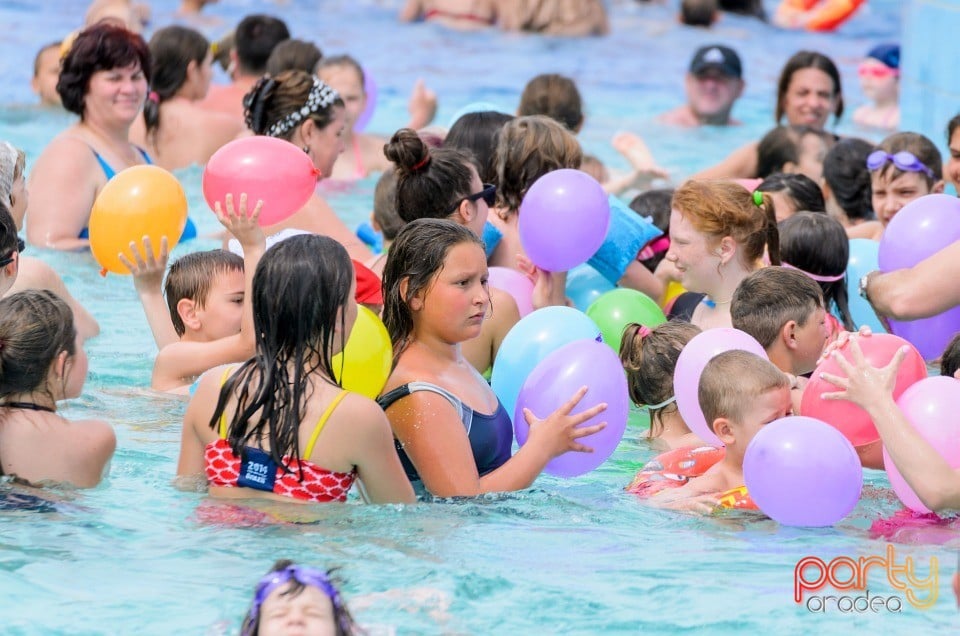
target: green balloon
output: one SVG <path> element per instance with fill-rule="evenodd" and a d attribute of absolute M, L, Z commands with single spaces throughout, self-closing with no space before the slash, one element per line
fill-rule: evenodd
<path fill-rule="evenodd" d="M 623 330 L 629 324 L 635 322 L 651 328 L 666 322 L 666 318 L 662 310 L 654 300 L 641 292 L 632 289 L 618 288 L 605 293 L 598 298 L 588 307 L 586 314 L 599 326 L 604 341 L 619 354 Z"/>

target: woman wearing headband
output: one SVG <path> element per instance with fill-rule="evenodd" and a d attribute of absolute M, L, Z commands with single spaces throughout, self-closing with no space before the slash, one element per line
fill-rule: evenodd
<path fill-rule="evenodd" d="M 264 135 L 286 140 L 300 148 L 310 157 L 321 178 L 328 178 L 332 173 L 334 163 L 344 148 L 342 136 L 346 123 L 344 104 L 338 93 L 318 78 L 302 71 L 293 70 L 280 73 L 274 78 L 265 76 L 258 81 L 244 99 L 245 119 L 248 127 L 257 135 Z M 286 228 L 295 228 L 331 237 L 344 245 L 353 259 L 365 263 L 371 256 L 369 250 L 346 226 L 322 198 L 314 195 L 302 209 L 278 224 L 265 228 L 267 235 Z"/>

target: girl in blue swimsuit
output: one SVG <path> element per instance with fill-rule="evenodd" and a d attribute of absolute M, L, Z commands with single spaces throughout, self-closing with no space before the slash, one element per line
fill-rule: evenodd
<path fill-rule="evenodd" d="M 391 248 L 384 272 L 384 320 L 394 345 L 395 367 L 379 400 L 391 423 L 399 454 L 409 477 L 435 496 L 472 496 L 487 492 L 513 491 L 529 487 L 550 459 L 570 450 L 589 452 L 577 439 L 602 429 L 604 425 L 576 427 L 607 408 L 600 403 L 575 415 L 569 414 L 586 393 L 586 386 L 552 414 L 523 413 L 531 427 L 529 440 L 515 455 L 511 455 L 513 432 L 511 418 L 480 374 L 462 356 L 460 343 L 476 337 L 492 309 L 489 297 L 486 259 L 482 242 L 469 228 L 445 219 L 417 219 L 402 228 Z"/>

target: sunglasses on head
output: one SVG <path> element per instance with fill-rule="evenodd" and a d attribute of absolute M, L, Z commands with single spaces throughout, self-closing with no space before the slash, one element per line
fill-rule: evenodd
<path fill-rule="evenodd" d="M 895 69 L 879 65 L 865 64 L 858 67 L 858 73 L 860 77 L 866 77 L 871 76 L 877 78 L 883 78 L 893 76 L 899 76 L 899 69 Z"/>
<path fill-rule="evenodd" d="M 897 169 L 907 172 L 921 172 L 927 175 L 931 179 L 935 179 L 934 172 L 922 162 L 912 153 L 908 151 L 902 151 L 892 154 L 886 152 L 882 150 L 876 150 L 867 157 L 866 165 L 869 171 L 874 171 L 880 169 L 888 162 L 892 162 Z"/>
<path fill-rule="evenodd" d="M 0 260 L 0 267 L 5 267 L 14 261 L 13 254 L 23 252 L 25 248 L 25 243 L 22 238 L 18 237 L 17 240 L 17 245 L 16 249 L 11 252 L 8 256 Z"/>
<path fill-rule="evenodd" d="M 454 213 L 463 201 L 468 201 L 474 203 L 480 199 L 484 200 L 488 207 L 494 206 L 496 199 L 496 195 L 497 187 L 492 184 L 483 184 L 483 189 L 479 192 L 467 196 L 458 201 L 453 211 Z"/>

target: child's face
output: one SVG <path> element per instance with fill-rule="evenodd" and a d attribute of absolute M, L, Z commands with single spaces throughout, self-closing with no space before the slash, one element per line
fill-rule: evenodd
<path fill-rule="evenodd" d="M 352 129 L 354 124 L 366 107 L 366 98 L 362 81 L 354 68 L 349 65 L 328 66 L 319 71 L 318 77 L 338 92 L 345 105 L 346 111 L 346 124 L 348 129 Z"/>
<path fill-rule="evenodd" d="M 711 287 L 713 281 L 718 276 L 719 258 L 710 248 L 707 236 L 702 233 L 682 214 L 677 210 L 672 210 L 669 229 L 670 245 L 665 258 L 674 263 L 680 275 L 680 282 L 687 290 L 701 292 Z"/>
<path fill-rule="evenodd" d="M 885 101 L 894 99 L 898 96 L 899 80 L 897 70 L 888 67 L 877 59 L 867 58 L 860 66 L 858 70 L 862 92 L 867 99 L 873 101 Z"/>
<path fill-rule="evenodd" d="M 200 332 L 208 340 L 215 340 L 239 333 L 243 314 L 244 292 L 244 272 L 240 270 L 230 270 L 217 275 L 211 286 L 203 307 L 196 307 L 197 317 L 200 321 Z"/>
<path fill-rule="evenodd" d="M 826 311 L 822 308 L 817 308 L 808 317 L 803 326 L 797 326 L 795 333 L 796 345 L 794 366 L 791 372 L 795 375 L 801 375 L 809 373 L 815 369 L 829 335 L 829 331 L 826 322 Z"/>
<path fill-rule="evenodd" d="M 720 438 L 729 447 L 735 444 L 742 454 L 748 445 L 763 426 L 792 413 L 792 405 L 789 387 L 783 386 L 766 392 L 757 397 L 747 408 L 739 422 L 731 420 L 727 439 Z"/>
<path fill-rule="evenodd" d="M 954 131 L 949 140 L 949 156 L 946 164 L 944 167 L 944 175 L 947 181 L 955 186 L 960 193 L 960 127 L 957 127 Z"/>
<path fill-rule="evenodd" d="M 883 226 L 887 225 L 897 213 L 908 203 L 920 197 L 932 193 L 924 174 L 917 172 L 903 172 L 898 176 L 892 177 L 897 172 L 888 166 L 884 169 L 871 172 L 872 200 L 873 207 L 877 217 Z"/>
<path fill-rule="evenodd" d="M 451 345 L 477 337 L 490 305 L 489 289 L 487 284 L 488 272 L 485 253 L 480 246 L 472 242 L 465 242 L 450 247 L 444 262 L 443 268 L 435 277 L 423 294 L 422 309 L 416 313 L 420 324 L 437 333 L 440 338 Z"/>
<path fill-rule="evenodd" d="M 323 591 L 311 585 L 305 586 L 298 595 L 292 596 L 286 593 L 290 585 L 284 585 L 274 590 L 264 601 L 261 606 L 258 634 L 262 636 L 288 636 L 292 635 L 315 636 L 332 636 L 337 633 L 333 605 L 330 599 Z"/>
<path fill-rule="evenodd" d="M 31 83 L 33 91 L 38 95 L 43 105 L 61 105 L 61 99 L 56 89 L 59 76 L 59 47 L 51 47 L 40 53 L 38 63 L 38 70 Z"/>

